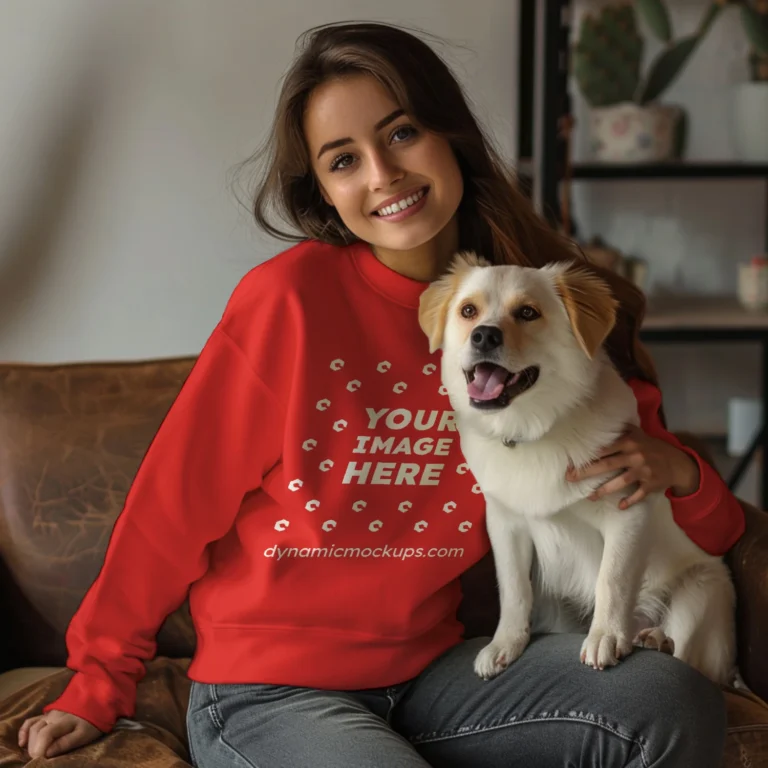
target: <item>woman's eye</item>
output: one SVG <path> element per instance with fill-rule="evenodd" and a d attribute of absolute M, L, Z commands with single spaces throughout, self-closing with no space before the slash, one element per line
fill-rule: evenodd
<path fill-rule="evenodd" d="M 390 137 L 390 142 L 399 143 L 411 139 L 418 133 L 415 127 L 406 124 L 398 127 L 393 131 Z M 349 153 L 343 153 L 334 158 L 330 165 L 330 171 L 344 170 L 351 167 L 355 162 L 355 156 Z"/>
<path fill-rule="evenodd" d="M 396 128 L 393 132 L 391 138 L 396 141 L 401 142 L 413 137 L 416 133 L 416 129 L 410 125 L 403 125 Z"/>
<path fill-rule="evenodd" d="M 354 160 L 354 158 L 350 153 L 345 153 L 336 157 L 332 162 L 330 166 L 330 170 L 333 171 L 349 167 Z"/>

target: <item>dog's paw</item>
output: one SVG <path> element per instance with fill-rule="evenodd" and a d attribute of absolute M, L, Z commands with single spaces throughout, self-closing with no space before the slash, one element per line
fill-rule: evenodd
<path fill-rule="evenodd" d="M 670 655 L 674 655 L 675 646 L 674 640 L 666 635 L 661 627 L 650 627 L 639 632 L 633 641 L 633 645 L 639 647 L 657 650 Z"/>
<path fill-rule="evenodd" d="M 495 638 L 476 655 L 474 666 L 475 673 L 481 678 L 487 680 L 494 678 L 519 657 L 527 646 L 529 639 L 529 632 L 525 632 L 502 638 Z"/>
<path fill-rule="evenodd" d="M 615 665 L 632 651 L 632 645 L 628 636 L 621 633 L 608 630 L 592 629 L 582 644 L 580 659 L 583 664 L 601 670 Z"/>

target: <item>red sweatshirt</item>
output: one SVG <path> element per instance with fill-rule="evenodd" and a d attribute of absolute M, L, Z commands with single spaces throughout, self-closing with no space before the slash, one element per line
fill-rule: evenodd
<path fill-rule="evenodd" d="M 427 285 L 401 276 L 379 262 L 367 246 L 331 247 L 310 240 L 251 270 L 236 287 L 220 320 L 145 455 L 113 530 L 102 569 L 68 628 L 69 667 L 76 673 L 61 697 L 46 707 L 77 714 L 104 731 L 134 712 L 136 686 L 156 649 L 155 636 L 165 617 L 189 597 L 198 643 L 188 674 L 193 680 L 212 683 L 257 682 L 340 689 L 386 686 L 415 676 L 440 654 L 460 641 L 464 628 L 455 616 L 461 597 L 459 576 L 489 551 L 482 496 L 462 457 L 450 403 L 440 384 L 438 353 L 431 355 L 417 319 L 418 298 Z M 676 520 L 700 546 L 714 553 L 724 552 L 742 532 L 742 511 L 714 471 L 701 463 L 701 489 L 688 499 L 672 499 Z M 658 424 L 658 390 L 636 383 L 644 427 L 664 439 L 674 441 Z"/>

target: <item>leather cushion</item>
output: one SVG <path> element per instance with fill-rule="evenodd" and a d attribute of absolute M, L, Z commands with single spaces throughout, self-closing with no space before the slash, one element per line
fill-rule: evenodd
<path fill-rule="evenodd" d="M 97 364 L 35 365 L 0 365 L 0 614 L 12 633 L 0 633 L 0 671 L 15 666 L 62 666 L 66 663 L 65 632 L 70 620 L 101 567 L 112 527 L 146 450 L 191 369 L 194 357 L 174 360 Z M 185 604 L 166 621 L 158 637 L 160 654 L 179 657 L 193 654 L 194 634 Z"/>

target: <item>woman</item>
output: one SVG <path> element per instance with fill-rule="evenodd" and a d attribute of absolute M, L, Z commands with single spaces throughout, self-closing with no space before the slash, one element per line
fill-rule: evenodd
<path fill-rule="evenodd" d="M 460 248 L 472 248 L 495 262 L 534 265 L 577 257 L 574 247 L 537 218 L 488 144 L 447 67 L 428 46 L 404 30 L 380 24 L 342 24 L 313 29 L 284 81 L 270 141 L 256 159 L 267 161 L 254 206 L 256 221 L 268 234 L 289 238 L 270 217 L 276 209 L 299 234 L 301 243 L 252 270 L 241 280 L 139 469 L 111 539 L 103 569 L 71 622 L 67 639 L 74 676 L 64 694 L 21 727 L 20 742 L 32 756 L 60 754 L 94 740 L 133 713 L 136 689 L 163 619 L 188 595 L 199 643 L 188 673 L 193 682 L 188 718 L 191 759 L 202 768 L 230 765 L 312 766 L 718 766 L 724 740 L 724 705 L 719 689 L 683 663 L 659 653 L 640 649 L 610 672 L 597 672 L 577 663 L 581 638 L 567 635 L 535 638 L 520 659 L 491 682 L 476 678 L 472 662 L 484 639 L 465 641 L 455 613 L 461 598 L 459 576 L 489 551 L 482 500 L 461 459 L 453 419 L 417 319 L 418 297 Z M 634 430 L 576 473 L 576 479 L 620 464 L 624 472 L 602 491 L 639 483 L 642 493 L 665 490 L 679 524 L 696 543 L 716 555 L 729 549 L 743 530 L 742 510 L 713 470 L 664 430 L 653 368 L 636 340 L 644 299 L 629 283 L 605 273 L 623 307 L 608 346 L 612 358 L 637 395 L 644 430 Z"/>

